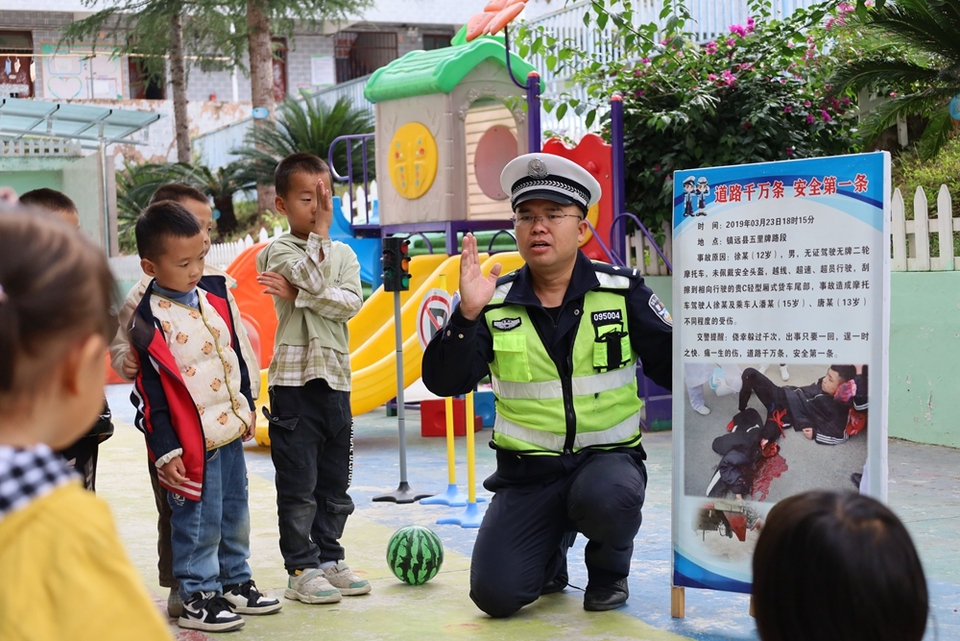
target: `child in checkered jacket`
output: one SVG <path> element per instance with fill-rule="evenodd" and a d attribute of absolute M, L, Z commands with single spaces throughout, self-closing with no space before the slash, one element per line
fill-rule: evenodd
<path fill-rule="evenodd" d="M 103 405 L 106 346 L 118 327 L 110 306 L 115 284 L 103 253 L 73 227 L 44 212 L 0 209 L 0 574 L 8 588 L 0 591 L 0 639 L 63 639 L 80 640 L 171 639 L 170 632 L 125 554 L 106 503 L 81 485 L 79 478 L 53 450 L 69 447 L 91 427 Z"/>

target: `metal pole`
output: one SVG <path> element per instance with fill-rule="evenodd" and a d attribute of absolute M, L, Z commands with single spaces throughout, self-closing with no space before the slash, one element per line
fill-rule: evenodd
<path fill-rule="evenodd" d="M 372 502 L 394 502 L 399 504 L 412 503 L 420 499 L 432 496 L 432 493 L 417 492 L 411 489 L 407 481 L 406 462 L 404 387 L 403 348 L 403 340 L 401 322 L 401 306 L 400 291 L 394 291 L 394 315 L 396 348 L 397 408 L 399 443 L 399 455 L 400 481 L 397 489 L 393 492 L 373 497 Z"/>
<path fill-rule="evenodd" d="M 620 216 L 625 212 L 625 167 L 622 96 L 615 94 L 611 98 L 611 138 L 612 154 L 613 218 Z M 625 264 L 626 253 L 624 234 L 610 238 L 611 250 L 621 265 Z"/>
<path fill-rule="evenodd" d="M 401 300 L 399 291 L 394 291 L 394 316 L 396 351 L 397 411 L 399 438 L 399 446 L 400 486 L 407 485 L 406 456 L 404 391 L 403 342 L 401 323 Z"/>
<path fill-rule="evenodd" d="M 100 126 L 101 134 L 99 142 L 99 157 L 101 169 L 101 179 L 103 226 L 104 251 L 106 256 L 111 256 L 111 247 L 109 205 L 109 184 L 107 172 L 108 168 L 107 163 L 106 144 L 102 134 L 103 125 Z"/>
<path fill-rule="evenodd" d="M 527 153 L 535 153 L 541 151 L 541 130 L 540 107 L 540 76 L 536 71 L 532 71 L 528 74 L 527 81 L 528 127 L 528 149 Z"/>

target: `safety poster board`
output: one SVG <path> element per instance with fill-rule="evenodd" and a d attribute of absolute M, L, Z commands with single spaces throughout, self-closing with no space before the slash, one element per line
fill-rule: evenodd
<path fill-rule="evenodd" d="M 675 353 L 673 396 L 674 459 L 672 532 L 674 585 L 750 593 L 752 553 L 768 510 L 781 498 L 811 489 L 855 490 L 852 474 L 865 474 L 860 490 L 883 499 L 886 486 L 886 399 L 889 320 L 889 228 L 890 160 L 886 152 L 674 172 L 673 216 Z"/>

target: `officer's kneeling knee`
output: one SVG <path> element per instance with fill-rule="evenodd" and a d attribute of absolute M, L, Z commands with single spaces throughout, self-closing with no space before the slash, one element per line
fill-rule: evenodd
<path fill-rule="evenodd" d="M 497 586 L 473 586 L 470 592 L 470 597 L 480 610 L 494 618 L 501 618 L 508 617 L 516 613 L 523 605 L 515 596 L 508 594 L 503 589 L 497 589 Z"/>

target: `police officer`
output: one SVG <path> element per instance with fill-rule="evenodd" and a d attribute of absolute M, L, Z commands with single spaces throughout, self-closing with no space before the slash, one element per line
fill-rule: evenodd
<path fill-rule="evenodd" d="M 588 577 L 583 608 L 596 611 L 614 609 L 626 603 L 634 538 L 639 530 L 646 483 L 635 366 L 639 357 L 646 375 L 663 387 L 671 388 L 672 322 L 669 313 L 634 270 L 591 262 L 578 248 L 588 230 L 585 214 L 600 197 L 600 185 L 587 171 L 567 159 L 538 152 L 513 159 L 502 171 L 501 186 L 511 197 L 518 249 L 526 265 L 499 279 L 499 264 L 486 277 L 481 273 L 476 240 L 470 233 L 464 237 L 461 260 L 460 301 L 447 326 L 429 344 L 423 356 L 422 379 L 431 392 L 444 396 L 466 393 L 489 373 L 497 400 L 497 415 L 491 446 L 496 450 L 497 470 L 483 485 L 496 494 L 484 516 L 472 554 L 470 596 L 480 609 L 494 617 L 508 617 L 543 594 L 560 591 L 567 585 L 566 553 L 578 532 L 588 538 L 585 555 Z"/>

